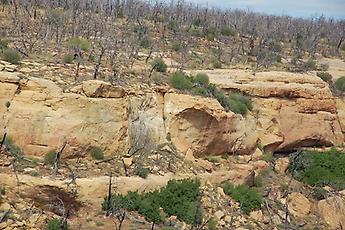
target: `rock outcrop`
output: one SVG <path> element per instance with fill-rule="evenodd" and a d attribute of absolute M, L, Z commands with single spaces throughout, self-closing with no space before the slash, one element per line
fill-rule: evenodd
<path fill-rule="evenodd" d="M 312 75 L 277 72 L 251 74 L 245 71 L 235 72 L 222 70 L 209 72 L 211 81 L 229 92 L 240 91 L 251 96 L 254 101 L 254 112 L 244 116 L 225 111 L 215 99 L 188 95 L 166 90 L 153 90 L 149 92 L 127 93 L 124 88 L 97 80 L 90 80 L 65 91 L 52 81 L 33 77 L 25 78 L 20 73 L 0 72 L 0 111 L 2 115 L 0 121 L 1 133 L 7 132 L 26 154 L 41 156 L 50 150 L 59 148 L 67 141 L 67 153 L 74 154 L 79 147 L 100 146 L 107 154 L 120 153 L 142 149 L 149 150 L 162 143 L 171 141 L 179 151 L 191 155 L 217 155 L 229 153 L 240 154 L 252 154 L 259 145 L 265 151 L 286 151 L 296 147 L 320 145 L 325 146 L 339 145 L 344 141 L 341 126 L 345 122 L 339 122 L 336 103 L 326 83 Z"/>
<path fill-rule="evenodd" d="M 178 150 L 184 153 L 201 154 L 250 153 L 256 146 L 257 140 L 256 123 L 253 117 L 244 118 L 231 112 L 225 112 L 216 100 L 174 93 L 167 93 L 153 92 L 140 95 L 125 95 L 124 89 L 99 81 L 87 81 L 71 89 L 70 93 L 66 93 L 52 81 L 38 78 L 27 78 L 21 77 L 14 73 L 0 72 L 0 94 L 1 110 L 3 117 L 0 122 L 2 134 L 7 132 L 18 145 L 29 155 L 42 156 L 50 150 L 59 149 L 66 142 L 65 157 L 76 153 L 79 147 L 98 146 L 104 149 L 107 154 L 115 153 L 124 154 L 130 147 L 132 152 L 141 149 L 151 149 L 159 144 L 171 140 Z"/>
<path fill-rule="evenodd" d="M 345 210 L 345 200 L 342 198 L 338 196 L 334 196 L 318 202 L 318 209 L 320 216 L 324 219 L 327 224 L 329 224 L 332 229 L 342 229 L 345 225 L 345 214 L 344 216 Z"/>
<path fill-rule="evenodd" d="M 228 92 L 241 92 L 252 97 L 255 103 L 258 130 L 260 138 L 260 142 L 265 151 L 286 151 L 297 147 L 341 145 L 344 139 L 337 114 L 337 107 L 336 102 L 327 84 L 313 74 L 298 74 L 283 72 L 264 72 L 253 74 L 249 71 L 227 70 L 220 70 L 218 71 L 205 71 L 210 75 L 210 80 Z"/>

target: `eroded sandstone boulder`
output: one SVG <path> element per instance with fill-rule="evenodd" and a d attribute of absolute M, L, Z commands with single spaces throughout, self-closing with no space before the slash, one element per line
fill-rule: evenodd
<path fill-rule="evenodd" d="M 321 216 L 328 225 L 333 229 L 341 229 L 344 225 L 345 227 L 345 200 L 342 198 L 338 196 L 334 196 L 318 202 L 318 211 Z"/>

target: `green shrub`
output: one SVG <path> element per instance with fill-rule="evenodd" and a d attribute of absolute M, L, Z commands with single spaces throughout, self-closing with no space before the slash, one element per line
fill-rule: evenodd
<path fill-rule="evenodd" d="M 53 219 L 49 220 L 46 228 L 48 230 L 68 230 L 68 226 L 66 224 L 62 229 L 61 224 L 61 220 L 54 218 L 56 219 Z"/>
<path fill-rule="evenodd" d="M 170 76 L 170 82 L 171 86 L 177 89 L 184 90 L 190 90 L 193 86 L 191 79 L 186 75 L 182 72 L 176 72 Z"/>
<path fill-rule="evenodd" d="M 150 48 L 152 42 L 151 41 L 149 38 L 150 37 L 145 36 L 140 42 L 140 46 L 143 48 L 147 49 Z"/>
<path fill-rule="evenodd" d="M 191 179 L 182 180 L 182 181 L 172 180 L 169 181 L 166 187 L 162 188 L 160 192 L 160 204 L 164 211 L 170 216 L 175 215 L 179 219 L 183 221 L 188 224 L 193 224 L 196 215 L 201 215 L 195 212 L 201 212 L 201 209 L 197 207 L 199 202 L 200 196 L 200 181 L 196 179 L 193 180 Z"/>
<path fill-rule="evenodd" d="M 313 197 L 318 200 L 321 200 L 326 198 L 327 196 L 327 191 L 321 187 L 318 187 L 318 186 L 314 188 L 313 191 Z"/>
<path fill-rule="evenodd" d="M 209 230 L 216 230 L 217 228 L 217 226 L 218 222 L 216 218 L 212 217 L 208 222 L 207 225 Z"/>
<path fill-rule="evenodd" d="M 175 42 L 171 45 L 171 49 L 176 52 L 180 51 L 182 48 L 182 46 L 180 42 Z"/>
<path fill-rule="evenodd" d="M 141 166 L 137 166 L 134 171 L 135 175 L 136 175 L 142 178 L 146 179 L 148 176 L 150 172 L 151 171 L 147 168 Z"/>
<path fill-rule="evenodd" d="M 194 78 L 194 82 L 204 87 L 207 87 L 209 84 L 209 76 L 207 74 L 203 73 L 198 73 Z"/>
<path fill-rule="evenodd" d="M 15 144 L 11 136 L 7 135 L 5 139 L 4 144 L 8 147 L 10 152 L 15 155 L 21 155 L 22 153 L 22 151 L 20 147 Z"/>
<path fill-rule="evenodd" d="M 207 96 L 208 94 L 207 89 L 202 87 L 196 87 L 192 89 L 192 92 L 197 95 L 203 96 Z"/>
<path fill-rule="evenodd" d="M 198 37 L 202 37 L 204 36 L 204 32 L 199 28 L 192 27 L 190 30 L 190 32 L 191 36 Z"/>
<path fill-rule="evenodd" d="M 230 196 L 236 201 L 240 203 L 240 208 L 243 213 L 248 214 L 252 211 L 260 208 L 263 202 L 263 198 L 261 194 L 260 194 L 253 188 L 251 188 L 245 185 L 234 186 L 234 185 L 228 182 L 227 182 L 223 184 L 224 193 Z"/>
<path fill-rule="evenodd" d="M 316 63 L 313 59 L 309 59 L 307 62 L 306 64 L 305 62 L 305 68 L 308 70 L 316 70 L 317 68 Z"/>
<path fill-rule="evenodd" d="M 176 23 L 172 20 L 170 20 L 167 25 L 167 28 L 170 30 L 174 30 L 176 27 Z"/>
<path fill-rule="evenodd" d="M 317 72 L 317 76 L 323 80 L 323 81 L 327 82 L 331 82 L 332 80 L 332 75 L 327 72 Z"/>
<path fill-rule="evenodd" d="M 73 38 L 72 38 L 67 41 L 67 47 L 74 50 L 81 51 L 85 51 L 89 50 L 91 46 L 90 42 L 86 39 L 81 38 L 77 37 Z"/>
<path fill-rule="evenodd" d="M 68 64 L 72 64 L 74 60 L 74 55 L 72 54 L 65 54 L 63 57 L 63 59 L 64 63 Z"/>
<path fill-rule="evenodd" d="M 220 61 L 216 60 L 215 59 L 212 63 L 213 68 L 216 69 L 221 69 L 222 67 L 222 63 Z"/>
<path fill-rule="evenodd" d="M 7 49 L 10 42 L 10 40 L 8 39 L 1 38 L 0 41 L 0 51 L 3 50 Z"/>
<path fill-rule="evenodd" d="M 267 162 L 271 162 L 273 159 L 273 153 L 271 152 L 266 152 L 268 153 L 264 153 L 261 158 L 263 160 Z"/>
<path fill-rule="evenodd" d="M 8 100 L 5 104 L 6 108 L 9 108 L 11 104 L 10 100 L 9 102 Z"/>
<path fill-rule="evenodd" d="M 111 200 L 111 207 L 108 207 L 108 197 L 105 197 L 102 206 L 103 210 L 108 210 L 110 209 L 114 212 L 121 209 L 126 209 L 129 211 L 137 211 L 149 221 L 157 223 L 162 222 L 163 218 L 159 208 L 163 208 L 164 212 L 169 215 L 175 215 L 181 220 L 189 224 L 191 224 L 201 219 L 201 208 L 199 207 L 200 191 L 200 182 L 197 180 L 186 179 L 180 181 L 172 180 L 168 182 L 167 186 L 158 191 L 140 194 L 136 192 L 129 192 L 126 196 L 120 195 L 112 195 Z"/>
<path fill-rule="evenodd" d="M 44 158 L 44 162 L 46 165 L 50 165 L 54 164 L 55 160 L 57 156 L 57 152 L 53 150 L 51 151 L 50 151 L 46 154 Z"/>
<path fill-rule="evenodd" d="M 90 152 L 91 157 L 95 160 L 100 160 L 104 159 L 104 154 L 101 148 L 97 147 L 93 147 Z"/>
<path fill-rule="evenodd" d="M 21 59 L 21 57 L 18 51 L 14 49 L 8 48 L 4 50 L 3 55 L 3 59 L 8 62 L 14 64 L 19 64 L 19 63 Z"/>
<path fill-rule="evenodd" d="M 152 64 L 152 68 L 156 70 L 158 72 L 166 72 L 167 68 L 167 66 L 163 59 L 159 58 L 158 58 L 154 59 L 154 60 Z"/>
<path fill-rule="evenodd" d="M 288 170 L 294 178 L 309 185 L 322 187 L 328 185 L 326 186 L 331 186 L 336 189 L 345 189 L 345 153 L 344 153 L 333 148 L 331 150 L 324 152 L 319 152 L 307 151 L 303 152 L 296 156 L 292 156 L 290 162 Z"/>
<path fill-rule="evenodd" d="M 250 110 L 252 110 L 252 103 L 249 97 L 242 95 L 244 94 L 235 93 L 233 94 L 232 94 L 228 97 L 227 108 L 231 110 L 231 111 L 235 113 L 244 115 L 245 114 Z"/>
<path fill-rule="evenodd" d="M 340 90 L 341 91 L 345 91 L 345 76 L 339 78 L 335 81 L 335 85 L 336 89 Z"/>
<path fill-rule="evenodd" d="M 235 31 L 228 27 L 223 27 L 221 30 L 221 35 L 226 36 L 230 36 L 232 37 L 236 35 Z"/>

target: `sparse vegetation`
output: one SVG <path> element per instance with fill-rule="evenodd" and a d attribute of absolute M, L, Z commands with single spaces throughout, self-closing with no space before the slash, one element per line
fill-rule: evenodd
<path fill-rule="evenodd" d="M 56 219 L 52 219 L 48 221 L 46 229 L 49 230 L 68 230 L 68 226 L 67 224 L 63 225 L 62 226 L 61 220 L 54 218 Z"/>
<path fill-rule="evenodd" d="M 335 85 L 336 89 L 337 89 L 343 92 L 345 91 L 345 76 L 339 78 L 335 81 Z"/>
<path fill-rule="evenodd" d="M 100 160 L 104 159 L 104 154 L 101 148 L 97 147 L 93 147 L 90 152 L 90 154 L 92 158 L 92 159 L 96 160 Z"/>
<path fill-rule="evenodd" d="M 159 72 L 163 73 L 167 71 L 167 66 L 163 59 L 159 58 L 158 58 L 154 59 L 154 60 L 152 64 L 152 68 L 158 72 Z"/>
<path fill-rule="evenodd" d="M 8 48 L 4 50 L 2 56 L 3 56 L 3 60 L 4 60 L 12 64 L 19 64 L 19 63 L 21 59 L 21 57 L 18 51 L 14 49 L 10 48 Z"/>
<path fill-rule="evenodd" d="M 340 189 L 345 189 L 345 153 L 344 153 L 333 148 L 331 150 L 324 152 L 319 152 L 307 151 L 303 152 L 296 156 L 291 157 L 289 168 L 289 172 L 291 173 L 294 178 L 309 185 L 322 187 L 327 185 L 339 190 Z"/>
<path fill-rule="evenodd" d="M 332 75 L 327 72 L 317 72 L 317 76 L 323 80 L 324 81 L 330 83 L 332 80 Z"/>
<path fill-rule="evenodd" d="M 236 201 L 240 203 L 240 207 L 243 213 L 248 214 L 252 211 L 260 208 L 263 202 L 263 198 L 261 194 L 258 193 L 255 189 L 256 188 L 251 188 L 245 185 L 234 186 L 234 185 L 228 182 L 227 182 L 223 184 L 224 193 L 230 196 Z"/>
<path fill-rule="evenodd" d="M 147 168 L 140 165 L 136 167 L 134 171 L 134 174 L 142 178 L 146 179 L 148 176 L 150 172 L 151 171 Z"/>
<path fill-rule="evenodd" d="M 74 60 L 74 55 L 72 54 L 65 54 L 63 57 L 63 59 L 64 63 L 68 64 L 72 64 Z"/>
<path fill-rule="evenodd" d="M 50 151 L 45 155 L 44 159 L 44 163 L 47 165 L 52 165 L 54 163 L 57 156 L 57 152 L 53 150 L 51 151 Z"/>

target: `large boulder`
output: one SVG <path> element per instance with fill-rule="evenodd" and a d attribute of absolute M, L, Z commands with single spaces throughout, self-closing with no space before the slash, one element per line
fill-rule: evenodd
<path fill-rule="evenodd" d="M 320 215 L 329 226 L 333 229 L 342 229 L 345 225 L 345 200 L 342 198 L 338 196 L 334 196 L 318 202 L 318 211 Z"/>
<path fill-rule="evenodd" d="M 288 211 L 296 217 L 302 218 L 306 216 L 310 213 L 311 208 L 311 204 L 309 200 L 303 195 L 301 193 L 296 193 L 296 192 L 289 194 L 287 198 Z"/>

